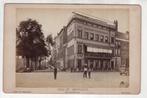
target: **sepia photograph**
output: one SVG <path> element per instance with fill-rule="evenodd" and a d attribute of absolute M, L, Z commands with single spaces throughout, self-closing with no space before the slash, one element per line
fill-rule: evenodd
<path fill-rule="evenodd" d="M 56 93 L 125 93 L 129 94 L 133 93 L 139 93 L 140 85 L 139 87 L 140 81 L 140 69 L 140 59 L 138 59 L 140 54 L 140 36 L 140 16 L 136 16 L 141 12 L 139 6 L 119 5 L 60 5 L 49 5 L 17 4 L 7 4 L 5 6 L 6 16 L 10 14 L 13 16 L 14 20 L 11 25 L 7 26 L 8 22 L 5 23 L 5 27 L 9 27 L 8 28 L 12 34 L 8 33 L 5 33 L 9 36 L 5 36 L 5 41 L 12 39 L 10 44 L 11 48 L 5 50 L 7 57 L 9 56 L 10 58 L 11 69 L 8 70 L 8 65 L 6 62 L 4 69 L 8 71 L 3 73 L 13 73 L 13 77 L 9 76 L 13 79 L 13 87 L 5 92 L 28 93 L 37 92 L 33 89 L 39 89 L 40 93 L 50 93 L 49 91 L 55 88 L 57 88 L 51 92 Z M 11 84 L 5 83 L 8 84 L 5 88 L 9 88 Z M 10 21 L 11 19 L 6 18 L 5 21 Z M 132 56 L 134 52 L 138 57 Z M 4 78 L 5 81 L 8 82 L 8 78 Z M 136 87 L 132 86 L 132 84 L 138 86 Z M 137 65 L 133 65 L 132 61 Z M 132 77 L 136 82 L 132 81 Z M 13 28 L 12 33 L 10 28 Z M 6 48 L 8 45 L 6 41 Z M 7 77 L 9 75 L 3 74 Z M 13 88 L 19 88 L 16 90 Z M 15 10 L 11 12 L 10 10 Z M 138 48 L 133 48 L 135 46 Z M 135 59 L 137 59 L 135 63 Z M 43 92 L 43 88 L 45 88 Z"/>

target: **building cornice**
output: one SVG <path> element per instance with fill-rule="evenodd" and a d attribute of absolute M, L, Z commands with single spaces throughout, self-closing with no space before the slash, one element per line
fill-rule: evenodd
<path fill-rule="evenodd" d="M 86 16 L 78 14 L 74 14 L 69 21 L 67 25 L 67 27 L 71 24 L 73 20 L 77 19 L 88 22 L 94 24 L 101 26 L 102 26 L 116 30 L 114 29 L 116 29 L 115 24 L 112 25 L 111 23 L 111 25 L 108 23 L 104 21 L 96 19 Z"/>
<path fill-rule="evenodd" d="M 127 42 L 129 42 L 129 40 L 125 39 L 117 38 L 116 36 L 116 40 Z"/>

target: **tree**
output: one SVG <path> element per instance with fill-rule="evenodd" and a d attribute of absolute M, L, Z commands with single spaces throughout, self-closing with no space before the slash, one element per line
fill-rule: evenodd
<path fill-rule="evenodd" d="M 49 34 L 46 39 L 46 41 L 48 44 L 49 46 L 49 43 L 52 47 L 55 43 L 51 34 Z"/>
<path fill-rule="evenodd" d="M 28 19 L 28 20 L 20 22 L 19 26 L 16 29 L 16 54 L 25 58 L 26 58 L 27 63 L 26 66 L 27 68 L 31 68 L 33 67 L 31 63 L 30 65 L 30 61 L 35 61 L 35 69 L 37 64 L 38 58 L 39 58 L 43 56 L 48 56 L 47 50 L 45 42 L 45 39 L 43 33 L 41 29 L 42 25 L 39 24 L 36 20 Z"/>
<path fill-rule="evenodd" d="M 49 55 L 51 55 L 51 57 L 49 63 L 53 66 L 53 65 L 55 65 L 56 62 L 55 56 L 56 57 L 56 47 L 55 48 L 56 44 L 55 41 L 53 40 L 53 38 L 51 34 L 47 36 L 46 41 L 47 42 L 47 46 L 48 46 L 48 53 L 49 53 Z M 51 47 L 52 47 L 52 50 L 51 50 Z M 51 52 L 52 51 L 52 52 Z"/>
<path fill-rule="evenodd" d="M 48 49 L 48 54 L 51 55 L 51 46 L 52 48 L 55 44 L 55 43 L 51 34 L 50 34 L 46 37 L 46 41 Z"/>

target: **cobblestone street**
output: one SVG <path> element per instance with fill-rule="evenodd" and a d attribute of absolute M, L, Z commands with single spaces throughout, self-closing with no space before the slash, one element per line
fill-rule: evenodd
<path fill-rule="evenodd" d="M 116 87 L 120 87 L 121 80 L 122 81 L 124 81 L 125 85 L 127 84 L 128 86 L 129 77 L 127 76 L 122 76 L 118 73 L 120 72 L 92 72 L 91 75 L 91 79 L 87 78 L 83 78 L 83 73 L 81 72 L 76 73 L 66 72 L 58 72 L 57 76 L 57 80 L 54 80 L 53 73 L 54 72 L 33 72 L 31 73 L 16 73 L 16 86 L 19 87 L 39 88 L 50 87 L 83 87 L 92 87 L 103 88 Z"/>

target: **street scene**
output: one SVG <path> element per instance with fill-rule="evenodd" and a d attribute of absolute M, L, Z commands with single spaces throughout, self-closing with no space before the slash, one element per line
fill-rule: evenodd
<path fill-rule="evenodd" d="M 120 30 L 119 22 L 121 22 L 120 18 L 114 18 L 113 20 L 101 19 L 93 17 L 93 16 L 77 12 L 69 12 L 70 17 L 62 19 L 69 20 L 62 25 L 58 27 L 57 24 L 53 27 L 47 21 L 40 23 L 41 19 L 36 16 L 32 14 L 32 17 L 27 18 L 23 16 L 19 16 L 17 24 L 16 31 L 16 87 L 40 88 L 59 87 L 63 87 L 100 88 L 119 88 L 121 87 L 125 88 L 129 87 L 129 32 L 127 28 L 124 32 L 118 30 Z M 45 17 L 49 17 L 50 14 L 41 14 Z M 46 25 L 42 23 L 46 23 L 50 28 L 46 27 L 46 29 L 44 29 Z M 58 28 L 58 31 L 54 32 L 56 30 L 54 27 Z M 48 30 L 51 30 L 46 33 L 44 33 Z M 98 14 L 94 14 L 97 16 L 98 18 Z M 59 21 L 57 23 L 61 24 Z"/>

